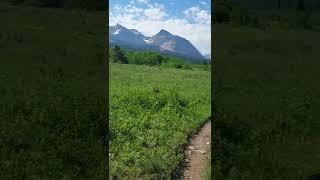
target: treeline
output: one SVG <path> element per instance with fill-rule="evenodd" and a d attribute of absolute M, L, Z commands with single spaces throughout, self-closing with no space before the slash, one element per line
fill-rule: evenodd
<path fill-rule="evenodd" d="M 95 10 L 107 10 L 107 1 L 99 0 L 5 0 L 12 5 L 32 6 L 41 7 L 57 8 L 72 9 Z"/>
<path fill-rule="evenodd" d="M 244 25 L 262 29 L 266 29 L 273 26 L 282 27 L 311 29 L 316 25 L 320 24 L 320 20 L 319 13 L 311 10 L 310 6 L 307 6 L 309 1 L 307 0 L 297 0 L 293 1 L 289 0 L 280 0 L 268 1 L 270 4 L 256 1 L 258 0 L 248 0 L 244 1 L 232 0 L 215 0 L 214 3 L 213 19 L 213 23 L 229 23 L 238 26 Z M 260 7 L 258 6 L 260 3 Z M 260 10 L 265 9 L 262 11 Z"/>
<path fill-rule="evenodd" d="M 186 69 L 191 69 L 191 66 L 182 59 L 177 57 L 171 56 L 164 56 L 157 52 L 147 51 L 134 51 L 121 49 L 120 47 L 116 45 L 115 47 L 109 48 L 109 62 L 127 64 L 147 65 L 152 66 L 159 66 L 176 68 L 181 69 L 179 68 Z M 203 62 L 203 63 L 207 65 L 207 62 Z"/>

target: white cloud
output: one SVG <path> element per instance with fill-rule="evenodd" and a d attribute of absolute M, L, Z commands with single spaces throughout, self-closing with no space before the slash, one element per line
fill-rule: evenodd
<path fill-rule="evenodd" d="M 128 28 L 133 28 L 138 30 L 147 36 L 152 36 L 159 32 L 162 28 L 174 34 L 185 38 L 191 42 L 202 54 L 206 54 L 211 52 L 211 28 L 210 15 L 208 12 L 197 7 L 191 7 L 184 12 L 189 19 L 185 18 L 170 18 L 166 12 L 164 6 L 160 4 L 151 5 L 147 8 L 143 9 L 132 6 L 128 7 L 128 5 L 122 8 L 126 11 L 122 11 L 110 13 L 109 20 L 110 25 L 114 25 L 118 23 Z M 189 21 L 193 14 L 195 23 Z"/>
<path fill-rule="evenodd" d="M 210 24 L 211 22 L 211 16 L 209 12 L 205 10 L 202 10 L 198 7 L 194 6 L 189 8 L 183 12 L 187 17 L 194 21 L 198 23 L 205 24 Z"/>
<path fill-rule="evenodd" d="M 207 2 L 203 1 L 200 1 L 200 4 L 205 5 L 207 5 Z"/>
<path fill-rule="evenodd" d="M 128 5 L 123 8 L 126 13 L 130 13 L 133 14 L 143 12 L 143 9 L 139 8 L 135 7 L 137 6 L 130 5 Z"/>
<path fill-rule="evenodd" d="M 119 5 L 115 5 L 114 9 L 117 11 L 120 11 L 121 10 L 121 6 Z"/>
<path fill-rule="evenodd" d="M 166 12 L 164 10 L 164 6 L 160 4 L 156 4 L 155 6 L 151 5 L 149 8 L 144 10 L 144 15 L 150 19 L 157 20 L 163 19 L 163 18 L 167 16 Z"/>
<path fill-rule="evenodd" d="M 141 3 L 148 4 L 149 2 L 149 0 L 136 0 L 136 1 Z"/>

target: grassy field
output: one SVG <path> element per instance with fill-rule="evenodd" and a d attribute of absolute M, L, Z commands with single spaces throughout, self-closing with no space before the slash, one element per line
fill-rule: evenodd
<path fill-rule="evenodd" d="M 0 4 L 0 49 L 1 53 L 0 78 L 0 163 L 0 179 L 105 179 L 107 173 L 106 144 L 107 122 L 105 117 L 106 107 L 106 87 L 107 83 L 105 45 L 105 24 L 106 18 L 105 13 L 96 12 L 88 13 L 76 11 L 72 12 L 56 9 L 46 9 L 26 7 L 10 7 L 6 5 Z"/>
<path fill-rule="evenodd" d="M 125 179 L 134 179 L 138 178 L 147 179 L 152 179 L 169 178 L 177 172 L 183 160 L 183 146 L 187 141 L 188 134 L 189 134 L 205 122 L 210 115 L 210 72 L 200 68 L 195 68 L 191 70 L 170 68 L 164 68 L 160 66 L 152 66 L 125 64 L 118 64 L 112 63 L 110 66 L 110 119 L 109 123 L 110 127 L 110 175 L 121 177 Z"/>
<path fill-rule="evenodd" d="M 320 38 L 320 32 L 298 29 L 268 28 L 261 30 L 242 26 L 236 27 L 230 25 L 216 24 L 214 35 L 214 52 L 216 63 L 216 69 L 214 73 L 214 96 L 216 111 L 214 122 L 213 137 L 215 142 L 213 160 L 214 167 L 213 175 L 216 180 L 228 179 L 301 179 L 320 172 L 320 137 L 319 109 L 320 103 L 320 88 L 318 80 L 320 65 L 320 53 L 318 45 Z"/>

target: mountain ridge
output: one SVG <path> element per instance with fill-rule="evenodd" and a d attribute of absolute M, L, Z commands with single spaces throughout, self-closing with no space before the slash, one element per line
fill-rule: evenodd
<path fill-rule="evenodd" d="M 117 23 L 115 26 L 109 26 L 109 44 L 125 45 L 131 47 L 135 49 L 152 50 L 157 51 L 163 54 L 174 55 L 191 59 L 202 60 L 206 59 L 206 57 L 200 53 L 198 49 L 188 40 L 182 37 L 175 35 L 164 29 L 162 29 L 156 34 L 154 36 L 148 37 L 144 35 L 136 29 L 129 29 Z"/>

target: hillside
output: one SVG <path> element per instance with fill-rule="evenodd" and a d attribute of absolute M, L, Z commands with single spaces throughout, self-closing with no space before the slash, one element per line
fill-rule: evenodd
<path fill-rule="evenodd" d="M 192 45 L 193 44 L 186 39 L 176 35 L 174 35 L 167 31 L 162 29 L 155 35 L 151 37 L 147 37 L 137 30 L 133 29 L 129 29 L 119 24 L 114 25 L 116 26 L 109 26 L 109 43 L 134 48 L 132 49 L 151 50 L 156 51 L 164 54 L 168 54 L 182 57 L 190 59 L 194 59 L 194 61 L 200 61 L 206 58 Z"/>

